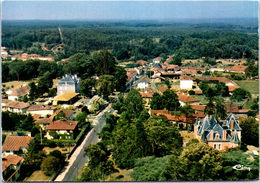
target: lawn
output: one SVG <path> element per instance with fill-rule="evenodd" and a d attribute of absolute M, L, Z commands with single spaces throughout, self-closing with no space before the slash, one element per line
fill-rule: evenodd
<path fill-rule="evenodd" d="M 242 80 L 240 81 L 235 81 L 241 88 L 246 90 L 250 92 L 252 94 L 259 94 L 259 81 L 257 80 Z"/>
<path fill-rule="evenodd" d="M 50 178 L 52 177 L 44 175 L 44 173 L 42 171 L 38 170 L 34 172 L 33 173 L 30 177 L 29 177 L 24 180 L 25 181 L 50 181 Z"/>
<path fill-rule="evenodd" d="M 26 81 L 12 81 L 3 83 L 1 84 L 6 86 L 4 87 L 9 87 L 14 86 L 12 87 L 20 86 L 24 84 L 29 84 L 31 82 L 35 82 L 39 79 L 37 78 L 34 79 Z M 58 83 L 59 79 L 53 79 L 53 88 L 56 87 L 57 83 Z"/>

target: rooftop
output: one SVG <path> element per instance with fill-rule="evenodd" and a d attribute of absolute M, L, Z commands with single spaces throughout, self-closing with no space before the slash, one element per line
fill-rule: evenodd
<path fill-rule="evenodd" d="M 30 141 L 33 140 L 33 137 L 27 136 L 7 136 L 3 144 L 2 149 L 4 151 L 20 151 L 18 150 L 22 147 L 28 147 Z"/>
<path fill-rule="evenodd" d="M 179 100 L 186 103 L 187 102 L 198 102 L 199 100 L 192 97 L 186 95 L 180 94 L 178 97 Z"/>
<path fill-rule="evenodd" d="M 7 155 L 9 156 L 2 157 L 2 172 L 3 172 L 11 165 L 17 165 L 21 160 L 22 162 L 23 158 L 19 156 L 15 155 Z"/>
<path fill-rule="evenodd" d="M 29 107 L 27 111 L 32 111 L 47 110 L 54 110 L 58 107 L 48 105 L 36 104 L 37 105 L 33 105 Z"/>
<path fill-rule="evenodd" d="M 46 128 L 46 130 L 74 130 L 76 127 L 78 123 L 77 121 L 68 121 L 59 120 L 55 121 L 49 124 Z"/>
<path fill-rule="evenodd" d="M 7 107 L 21 109 L 27 108 L 31 105 L 29 103 L 14 101 L 11 102 L 6 104 Z"/>
<path fill-rule="evenodd" d="M 55 97 L 54 100 L 57 101 L 68 101 L 77 96 L 79 94 L 74 92 L 75 91 L 69 91 L 71 92 L 67 92 Z"/>
<path fill-rule="evenodd" d="M 10 89 L 10 91 L 11 91 L 9 96 L 23 96 L 29 93 L 30 92 L 30 88 L 27 84 L 26 86 L 18 86 Z"/>

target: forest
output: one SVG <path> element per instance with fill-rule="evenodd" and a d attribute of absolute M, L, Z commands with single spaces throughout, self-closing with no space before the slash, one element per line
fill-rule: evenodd
<path fill-rule="evenodd" d="M 148 60 L 158 56 L 167 57 L 167 55 L 175 54 L 185 59 L 194 59 L 203 57 L 218 58 L 243 58 L 258 59 L 258 45 L 257 24 L 248 24 L 239 25 L 224 23 L 214 23 L 210 24 L 204 23 L 194 23 L 158 22 L 141 22 L 137 21 L 121 22 L 101 22 L 73 21 L 22 21 L 4 21 L 2 29 L 2 46 L 7 47 L 7 51 L 14 50 L 22 50 L 23 52 L 39 54 L 43 56 L 53 56 L 56 61 L 69 57 L 77 53 L 89 54 L 95 51 L 103 49 L 111 50 L 114 56 L 119 60 L 136 60 L 141 59 Z M 61 38 L 57 27 L 61 27 L 62 37 Z"/>

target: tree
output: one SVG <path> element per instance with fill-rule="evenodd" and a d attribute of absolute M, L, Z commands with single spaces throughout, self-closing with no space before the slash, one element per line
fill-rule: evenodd
<path fill-rule="evenodd" d="M 138 159 L 135 161 L 135 165 L 133 170 L 130 174 L 130 175 L 133 179 L 133 181 L 165 181 L 169 180 L 167 169 L 169 165 L 169 161 L 171 156 L 167 155 L 169 156 L 159 157 L 153 157 L 155 156 L 146 157 Z"/>
<path fill-rule="evenodd" d="M 55 120 L 66 119 L 66 114 L 62 111 L 61 111 L 55 116 L 54 120 L 55 118 Z"/>
<path fill-rule="evenodd" d="M 35 135 L 40 133 L 40 129 L 39 128 L 41 127 L 35 126 L 31 129 L 31 136 L 33 137 L 37 136 Z"/>
<path fill-rule="evenodd" d="M 169 89 L 168 89 L 163 93 L 162 98 L 164 105 L 165 108 L 170 111 L 174 111 L 178 110 L 180 105 L 177 94 L 173 91 Z"/>
<path fill-rule="evenodd" d="M 150 144 L 151 144 L 152 150 L 152 155 L 159 156 L 159 157 L 164 156 L 170 154 L 174 151 L 178 152 L 182 146 L 183 142 L 183 140 L 181 136 L 176 127 L 176 126 L 172 125 L 164 116 L 151 116 L 144 125 L 145 131 L 147 135 L 147 139 Z"/>
<path fill-rule="evenodd" d="M 164 106 L 163 102 L 162 97 L 159 93 L 155 92 L 153 95 L 153 96 L 151 100 L 150 105 L 151 109 L 155 110 L 159 110 L 164 108 Z"/>
<path fill-rule="evenodd" d="M 241 139 L 242 143 L 248 144 L 249 145 L 253 145 L 259 147 L 259 124 L 253 117 L 249 117 L 244 120 L 241 121 L 240 126 L 242 128 L 241 135 L 242 136 Z"/>
<path fill-rule="evenodd" d="M 48 155 L 56 157 L 59 161 L 59 162 L 58 165 L 59 163 L 59 168 L 62 168 L 65 162 L 65 156 L 60 152 L 62 151 L 56 150 L 53 151 L 49 153 L 51 154 Z"/>
<path fill-rule="evenodd" d="M 23 130 L 27 131 L 31 131 L 31 129 L 32 129 L 34 125 L 33 121 L 35 120 L 33 118 L 30 113 L 22 122 L 20 125 L 20 128 Z"/>
<path fill-rule="evenodd" d="M 142 111 L 143 111 L 144 107 L 144 102 L 142 98 L 141 97 L 140 93 L 136 90 L 135 91 L 134 89 L 130 91 L 126 97 L 124 101 L 125 108 L 127 112 L 127 114 L 134 118 L 138 118 Z"/>
<path fill-rule="evenodd" d="M 84 79 L 86 80 L 82 80 L 80 83 L 80 88 L 79 88 L 81 95 L 88 97 L 91 97 L 93 95 L 93 91 L 92 90 L 95 86 L 95 81 L 96 83 L 95 79 Z"/>
<path fill-rule="evenodd" d="M 222 157 L 220 152 L 216 150 L 204 143 L 193 143 L 188 146 L 184 149 L 179 157 L 173 156 L 171 158 L 171 164 L 169 167 L 169 172 L 171 172 L 171 180 L 178 181 L 200 181 L 221 180 L 222 176 L 221 171 L 222 173 Z"/>
<path fill-rule="evenodd" d="M 77 115 L 75 120 L 78 121 L 79 125 L 78 123 L 79 127 L 81 127 L 85 124 L 86 124 L 87 113 L 86 112 L 82 112 Z"/>
<path fill-rule="evenodd" d="M 39 78 L 38 82 L 38 86 L 37 87 L 38 91 L 41 95 L 49 91 L 49 88 L 51 88 L 53 84 L 53 80 L 52 80 L 53 78 L 51 77 L 53 77 L 50 72 L 46 72 L 43 76 Z"/>
<path fill-rule="evenodd" d="M 194 113 L 195 110 L 190 107 L 192 106 L 188 105 L 186 105 L 181 107 L 180 108 L 180 112 L 186 116 L 188 117 L 189 116 Z"/>
<path fill-rule="evenodd" d="M 246 98 L 251 98 L 251 94 L 247 91 L 241 88 L 238 88 L 234 90 L 232 95 L 231 98 L 232 99 L 237 101 L 241 101 Z"/>
<path fill-rule="evenodd" d="M 122 67 L 118 66 L 115 69 L 115 73 L 114 71 L 113 75 L 115 79 L 115 89 L 118 91 L 124 91 L 125 89 L 127 78 L 126 70 Z"/>
<path fill-rule="evenodd" d="M 9 130 L 7 131 L 11 130 L 15 130 L 16 123 L 15 122 L 10 116 L 9 114 L 11 113 L 4 111 L 2 113 L 2 126 L 3 130 Z"/>
<path fill-rule="evenodd" d="M 45 175 L 50 176 L 56 172 L 58 171 L 60 165 L 59 164 L 59 159 L 53 156 L 49 156 L 44 159 L 43 160 L 41 164 L 41 169 L 44 173 Z"/>
<path fill-rule="evenodd" d="M 102 50 L 99 52 L 97 52 L 93 54 L 92 59 L 94 60 L 96 73 L 99 75 L 108 75 L 114 73 L 115 69 L 116 62 L 114 56 L 107 50 Z"/>
<path fill-rule="evenodd" d="M 97 81 L 96 86 L 98 95 L 102 96 L 105 98 L 103 99 L 108 99 L 108 97 L 112 92 L 113 94 L 113 92 L 115 88 L 115 80 L 114 76 L 110 75 L 102 75 L 102 77 L 101 75 Z"/>
<path fill-rule="evenodd" d="M 30 84 L 29 82 L 30 89 L 29 96 L 29 100 L 32 101 L 39 97 L 40 95 L 38 91 L 38 87 L 36 86 L 35 82 L 31 82 Z"/>

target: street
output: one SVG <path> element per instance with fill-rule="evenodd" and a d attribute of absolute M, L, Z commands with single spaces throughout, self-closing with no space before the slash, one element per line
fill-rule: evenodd
<path fill-rule="evenodd" d="M 75 152 L 74 152 L 69 161 L 71 165 L 67 166 L 65 171 L 60 174 L 56 179 L 55 181 L 74 181 L 79 175 L 88 160 L 88 156 L 84 156 L 84 149 L 90 144 L 96 144 L 99 140 L 97 133 L 98 134 L 104 126 L 105 124 L 107 115 L 108 115 L 114 111 L 112 110 L 111 109 L 111 105 L 110 105 L 98 115 L 96 117 L 95 122 L 93 126 L 93 128 L 85 138 L 82 143 Z"/>

